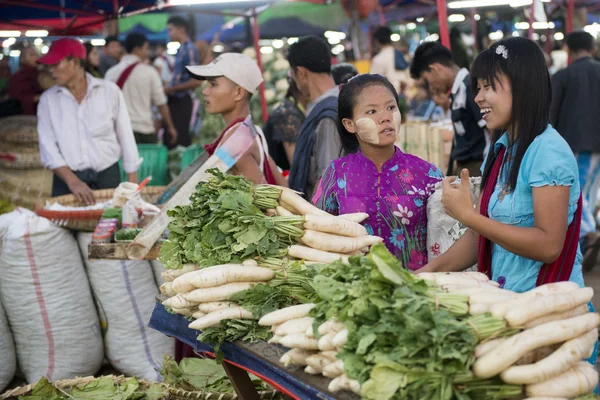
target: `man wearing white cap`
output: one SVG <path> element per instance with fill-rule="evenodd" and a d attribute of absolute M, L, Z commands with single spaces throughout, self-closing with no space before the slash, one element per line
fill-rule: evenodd
<path fill-rule="evenodd" d="M 211 144 L 204 147 L 211 156 L 221 144 L 225 142 L 250 113 L 250 101 L 252 96 L 258 89 L 263 80 L 261 72 L 255 61 L 245 55 L 236 53 L 224 53 L 209 64 L 201 66 L 190 66 L 186 67 L 192 77 L 196 79 L 209 81 L 203 91 L 205 101 L 205 110 L 211 114 L 221 114 L 228 128 Z M 256 183 L 264 183 L 285 185 L 285 180 L 268 153 L 266 140 L 260 128 L 256 127 L 259 134 L 256 141 L 251 147 L 238 161 L 229 173 L 244 176 Z"/>

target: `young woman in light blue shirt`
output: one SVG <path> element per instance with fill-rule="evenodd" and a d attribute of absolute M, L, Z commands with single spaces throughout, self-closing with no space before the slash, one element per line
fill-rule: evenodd
<path fill-rule="evenodd" d="M 461 271 L 477 263 L 479 271 L 485 273 L 502 287 L 517 292 L 524 292 L 543 284 L 560 281 L 572 281 L 583 286 L 579 231 L 581 220 L 581 198 L 577 162 L 568 144 L 549 123 L 549 111 L 551 99 L 551 83 L 542 51 L 535 43 L 527 39 L 515 37 L 498 42 L 478 56 L 473 65 L 471 75 L 476 93 L 475 101 L 480 108 L 488 128 L 495 132 L 487 159 L 483 166 L 482 194 L 475 208 L 472 203 L 467 170 L 463 170 L 459 182 L 455 176 L 444 179 L 442 202 L 447 213 L 465 225 L 469 230 L 448 251 L 432 261 L 420 271 Z M 597 344 L 590 361 L 595 366 L 597 353 Z"/>

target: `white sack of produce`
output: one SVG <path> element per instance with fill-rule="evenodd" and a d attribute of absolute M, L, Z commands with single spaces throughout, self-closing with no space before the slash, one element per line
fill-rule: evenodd
<path fill-rule="evenodd" d="M 435 191 L 429 198 L 427 202 L 427 243 L 428 259 L 433 260 L 449 249 L 452 244 L 462 236 L 466 230 L 459 222 L 446 214 L 441 202 L 442 192 L 442 185 L 440 181 L 435 187 Z M 470 186 L 474 205 L 478 198 L 480 191 L 481 178 L 470 178 Z"/>
<path fill-rule="evenodd" d="M 13 379 L 16 369 L 16 355 L 11 331 L 2 306 L 0 301 L 0 393 L 2 393 L 6 387 Z"/>
<path fill-rule="evenodd" d="M 160 372 L 164 353 L 172 355 L 174 350 L 174 340 L 147 326 L 159 292 L 150 262 L 142 261 L 85 260 L 91 286 L 95 296 L 105 312 L 108 324 L 105 340 L 106 354 L 111 365 L 126 375 L 133 376 L 153 381 L 161 381 Z M 82 232 L 77 235 L 81 252 L 87 254 L 88 245 L 91 241 L 91 234 Z"/>
<path fill-rule="evenodd" d="M 31 211 L 20 208 L 11 213 L 0 216 L 0 295 L 15 341 L 19 366 L 29 383 L 34 383 L 44 376 L 52 380 L 92 375 L 99 370 L 104 356 L 102 339 L 96 310 L 77 243 L 71 232 L 53 225 L 49 220 L 37 216 Z"/>

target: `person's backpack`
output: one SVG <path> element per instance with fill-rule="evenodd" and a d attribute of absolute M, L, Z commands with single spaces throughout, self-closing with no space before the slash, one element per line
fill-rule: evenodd
<path fill-rule="evenodd" d="M 406 70 L 409 66 L 405 58 L 403 53 L 400 51 L 395 49 L 394 51 L 395 59 L 395 69 L 398 70 Z"/>

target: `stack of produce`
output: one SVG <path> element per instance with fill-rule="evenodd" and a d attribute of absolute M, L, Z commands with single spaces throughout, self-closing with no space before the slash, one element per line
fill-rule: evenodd
<path fill-rule="evenodd" d="M 357 223 L 365 219 L 366 214 L 357 214 L 335 217 L 316 208 L 289 189 L 268 185 L 254 185 L 243 177 L 225 175 L 213 168 L 210 172 L 214 177 L 198 185 L 187 206 L 181 206 L 169 211 L 169 215 L 172 219 L 169 225 L 170 238 L 161 248 L 161 260 L 167 269 L 178 269 L 189 263 L 203 267 L 233 263 L 238 264 L 247 259 L 260 259 L 290 257 L 316 262 L 329 262 L 352 255 L 360 254 L 370 246 L 382 242 L 381 238 L 368 235 L 366 229 Z"/>
<path fill-rule="evenodd" d="M 37 118 L 33 116 L 13 116 L 0 119 L 0 199 L 14 205 L 32 209 L 42 199 L 49 197 L 51 193 L 52 173 L 44 168 L 41 162 L 39 151 L 37 128 Z"/>
<path fill-rule="evenodd" d="M 306 365 L 306 373 L 320 373 L 334 379 L 329 387 L 331 391 L 345 389 L 354 391 L 369 399 L 420 399 L 424 398 L 457 399 L 519 398 L 523 396 L 566 399 L 592 393 L 598 381 L 598 376 L 591 364 L 580 360 L 590 357 L 598 336 L 599 315 L 588 311 L 587 306 L 594 292 L 589 288 L 581 289 L 569 282 L 545 285 L 526 293 L 518 294 L 501 289 L 484 275 L 476 273 L 423 274 L 416 277 L 405 271 L 397 260 L 381 245 L 375 245 L 368 257 L 352 257 L 347 264 L 337 262 L 321 268 L 313 283 L 320 300 L 303 314 L 286 313 L 297 319 L 282 322 L 267 315 L 259 323 L 280 325 L 272 328 L 276 335 L 274 341 L 293 349 L 280 360 L 285 364 Z M 315 319 L 306 332 L 300 333 L 302 318 Z"/>

